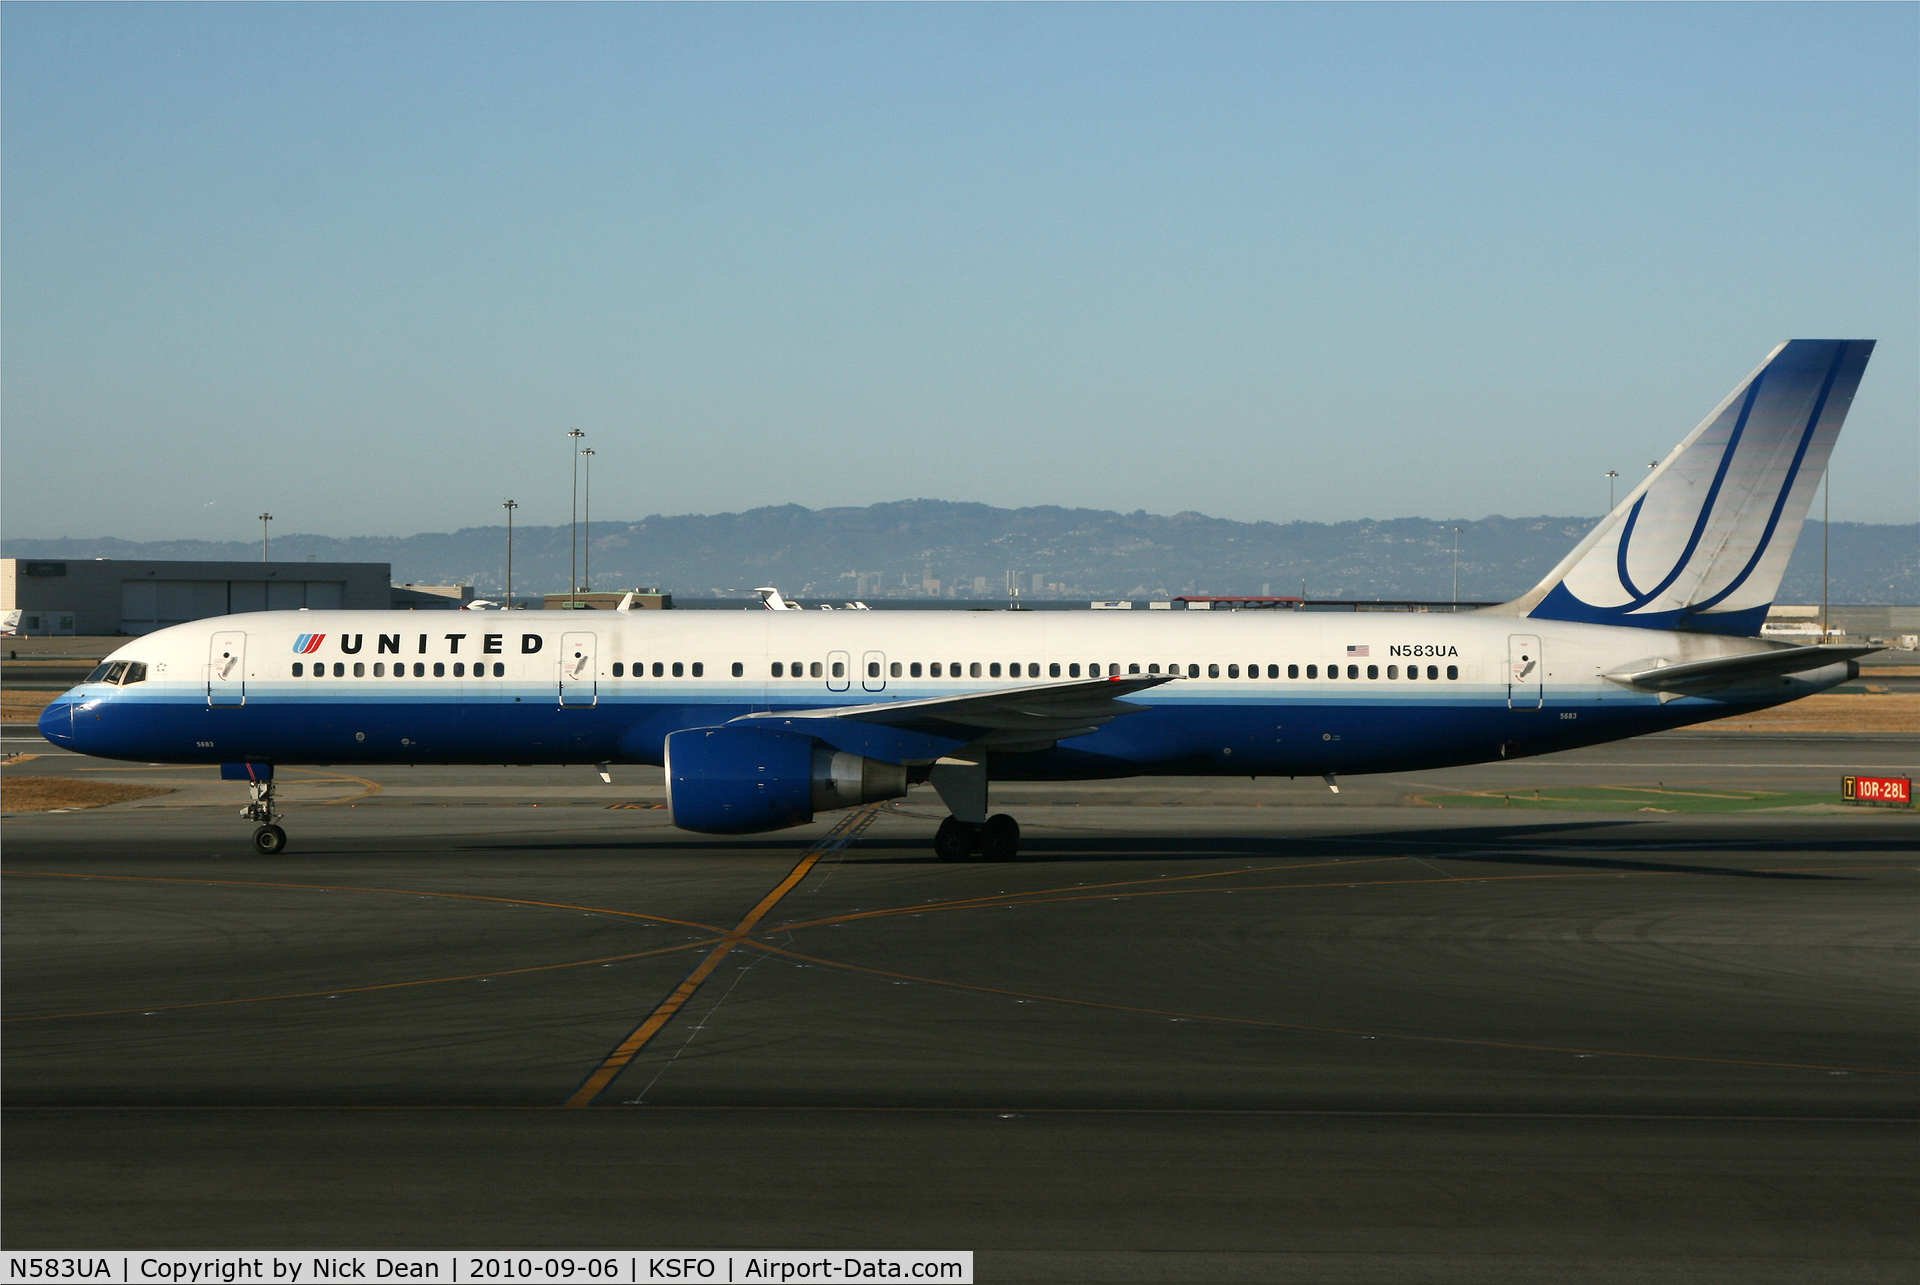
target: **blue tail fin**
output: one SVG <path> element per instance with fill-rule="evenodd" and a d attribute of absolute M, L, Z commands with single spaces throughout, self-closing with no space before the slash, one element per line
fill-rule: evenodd
<path fill-rule="evenodd" d="M 1756 635 L 1770 606 L 1875 342 L 1795 339 L 1780 346 L 1533 590 L 1493 611 L 1545 619 L 1744 635 Z"/>

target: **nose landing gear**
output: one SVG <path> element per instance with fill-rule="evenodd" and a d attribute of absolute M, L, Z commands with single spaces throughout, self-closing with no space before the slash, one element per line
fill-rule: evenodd
<path fill-rule="evenodd" d="M 268 779 L 250 781 L 252 800 L 242 811 L 242 817 L 260 823 L 252 836 L 252 842 L 256 851 L 263 855 L 275 855 L 284 850 L 288 839 L 285 832 L 278 823 L 280 816 L 275 805 L 274 782 Z"/>

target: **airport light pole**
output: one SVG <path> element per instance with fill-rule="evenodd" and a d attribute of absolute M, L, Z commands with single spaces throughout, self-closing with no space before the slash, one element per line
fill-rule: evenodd
<path fill-rule="evenodd" d="M 1453 565 L 1452 574 L 1452 594 L 1453 608 L 1457 613 L 1458 603 L 1458 576 L 1460 527 L 1456 525 L 1452 528 L 1454 536 Z"/>
<path fill-rule="evenodd" d="M 583 588 L 591 593 L 591 460 L 595 453 L 592 447 L 585 447 L 580 452 L 586 459 L 585 474 L 582 559 L 583 557 L 582 574 Z"/>
<path fill-rule="evenodd" d="M 507 532 L 505 609 L 510 611 L 512 607 L 512 561 L 513 515 L 518 506 L 516 500 L 508 499 L 502 502 L 507 518 Z"/>
<path fill-rule="evenodd" d="M 578 444 L 585 435 L 581 429 L 573 428 L 568 430 L 572 457 L 572 503 L 570 533 L 570 562 L 569 609 L 577 605 L 578 574 L 579 462 Z"/>
<path fill-rule="evenodd" d="M 262 561 L 266 563 L 269 559 L 268 523 L 273 519 L 273 515 L 269 512 L 263 512 L 259 517 L 263 525 Z"/>
<path fill-rule="evenodd" d="M 1608 514 L 1612 512 L 1615 506 L 1615 481 L 1619 475 L 1618 470 L 1608 469 L 1605 474 L 1609 482 L 1609 501 Z"/>

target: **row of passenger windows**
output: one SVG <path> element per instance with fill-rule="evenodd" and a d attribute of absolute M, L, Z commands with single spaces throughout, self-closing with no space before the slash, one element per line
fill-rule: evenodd
<path fill-rule="evenodd" d="M 425 663 L 417 662 L 412 665 L 411 677 L 426 677 L 430 667 L 432 677 L 447 677 L 448 665 L 444 662 Z M 469 676 L 469 665 L 456 661 L 451 664 L 452 676 L 457 678 Z M 314 662 L 311 667 L 311 676 L 318 678 L 329 676 L 326 662 Z M 368 666 L 365 662 L 354 662 L 351 666 L 351 677 L 367 677 Z M 333 662 L 331 669 L 332 677 L 348 677 L 348 665 L 342 662 Z M 471 666 L 471 677 L 487 677 L 487 663 L 475 661 Z M 395 662 L 392 667 L 392 676 L 398 678 L 409 677 L 407 663 Z M 378 678 L 387 676 L 387 665 L 383 662 L 372 662 L 371 675 Z M 493 677 L 504 677 L 506 672 L 505 663 L 493 662 L 491 671 Z M 291 675 L 296 678 L 305 676 L 303 662 L 292 662 Z"/>
<path fill-rule="evenodd" d="M 895 662 L 888 664 L 888 677 L 998 678 L 1004 676 L 1001 662 Z M 1043 670 L 1039 663 L 1013 662 L 1004 664 L 1005 677 L 1040 679 Z M 1083 670 L 1081 663 L 1048 663 L 1045 675 L 1050 678 L 1082 678 Z M 1121 676 L 1123 669 L 1121 662 L 1086 664 L 1085 677 Z M 822 662 L 791 662 L 792 677 L 823 677 Z M 1200 664 L 1167 664 L 1164 673 L 1198 679 L 1204 669 Z M 1223 677 L 1223 665 L 1212 663 L 1204 666 L 1205 677 L 1216 679 Z M 1262 664 L 1246 664 L 1243 675 L 1248 679 L 1262 678 Z M 1242 665 L 1224 665 L 1224 678 L 1242 679 Z M 1280 664 L 1265 664 L 1265 678 L 1276 680 L 1282 677 Z M 1344 676 L 1351 681 L 1362 678 L 1362 666 L 1347 664 Z M 867 661 L 867 678 L 881 678 L 881 661 Z M 1366 680 L 1380 680 L 1381 667 L 1371 664 L 1364 667 Z M 1400 665 L 1385 666 L 1385 677 L 1391 681 L 1402 678 Z M 1342 677 L 1340 665 L 1325 666 L 1325 678 L 1334 681 Z M 1285 666 L 1285 677 L 1299 680 L 1303 670 L 1299 664 Z M 1314 663 L 1303 667 L 1307 679 L 1321 678 L 1321 667 Z M 1440 680 L 1441 666 L 1428 665 L 1424 676 L 1429 680 Z M 1420 666 L 1410 665 L 1405 668 L 1405 679 L 1421 679 Z M 1125 674 L 1140 675 L 1144 671 L 1141 663 L 1128 663 L 1124 668 Z M 771 677 L 785 677 L 783 662 L 772 662 Z M 843 662 L 831 664 L 832 678 L 845 677 Z M 1445 678 L 1458 681 L 1459 666 L 1445 666 Z M 1144 667 L 1145 674 L 1162 674 L 1162 664 L 1148 663 Z M 741 665 L 733 666 L 734 676 L 741 676 Z"/>
<path fill-rule="evenodd" d="M 1001 678 L 1003 666 L 1000 662 L 890 662 L 888 677 Z M 845 662 L 772 662 L 770 676 L 799 678 L 846 677 Z M 123 683 L 141 682 L 146 676 L 146 666 L 122 662 L 97 668 L 87 681 Z M 652 677 L 704 677 L 703 662 L 653 662 L 650 667 Z M 1144 673 L 1201 678 L 1201 664 L 1145 664 Z M 1041 678 L 1041 664 L 1010 661 L 1004 665 L 1004 676 L 1015 678 Z M 1047 664 L 1047 678 L 1082 678 L 1082 664 Z M 1121 676 L 1121 662 L 1086 664 L 1085 677 Z M 1262 677 L 1262 664 L 1246 664 L 1243 677 L 1256 680 Z M 1343 674 L 1347 680 L 1361 680 L 1363 666 L 1348 664 Z M 1303 675 L 1311 681 L 1323 677 L 1320 665 L 1306 664 Z M 1323 675 L 1328 681 L 1342 678 L 1341 665 L 1328 664 Z M 1366 680 L 1381 680 L 1381 666 L 1370 664 L 1363 668 Z M 1280 664 L 1264 665 L 1266 679 L 1277 680 L 1283 675 Z M 469 677 L 466 662 L 451 662 L 452 677 Z M 433 677 L 447 677 L 448 663 L 434 661 L 430 668 Z M 1224 678 L 1242 679 L 1242 665 L 1226 664 Z M 1205 665 L 1205 677 L 1221 679 L 1223 666 L 1216 663 Z M 1401 666 L 1388 664 L 1383 675 L 1388 680 L 1401 680 Z M 1422 667 L 1408 664 L 1403 675 L 1406 680 L 1420 680 Z M 1441 679 L 1441 666 L 1427 665 L 1424 676 L 1429 682 Z M 427 677 L 429 665 L 418 661 L 411 666 L 413 677 Z M 867 677 L 881 678 L 881 661 L 867 662 Z M 348 664 L 334 661 L 331 671 L 333 677 L 347 677 Z M 392 665 L 392 677 L 408 677 L 408 666 L 402 661 Z M 487 663 L 473 662 L 471 677 L 487 677 Z M 352 677 L 367 677 L 368 664 L 353 662 Z M 385 662 L 372 662 L 372 677 L 388 676 Z M 327 663 L 313 662 L 312 677 L 327 677 Z M 625 662 L 612 663 L 611 677 L 627 677 Z M 1301 665 L 1286 665 L 1285 678 L 1302 678 Z M 632 666 L 632 677 L 645 677 L 648 665 L 637 661 Z M 1459 680 L 1459 666 L 1444 666 L 1446 680 Z M 490 668 L 493 677 L 505 677 L 505 664 L 495 661 Z M 1140 662 L 1125 665 L 1125 673 L 1138 676 L 1144 671 Z M 733 662 L 731 676 L 744 678 L 744 664 Z M 292 677 L 303 677 L 303 662 L 292 662 Z"/>

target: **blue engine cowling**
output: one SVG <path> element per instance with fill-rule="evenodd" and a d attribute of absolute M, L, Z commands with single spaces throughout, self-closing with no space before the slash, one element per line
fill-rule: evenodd
<path fill-rule="evenodd" d="M 681 730 L 666 737 L 665 765 L 671 820 L 679 828 L 703 833 L 742 834 L 782 829 L 809 823 L 815 813 L 903 795 L 908 785 L 905 767 L 833 750 L 808 737 L 758 728 L 725 726 Z"/>

